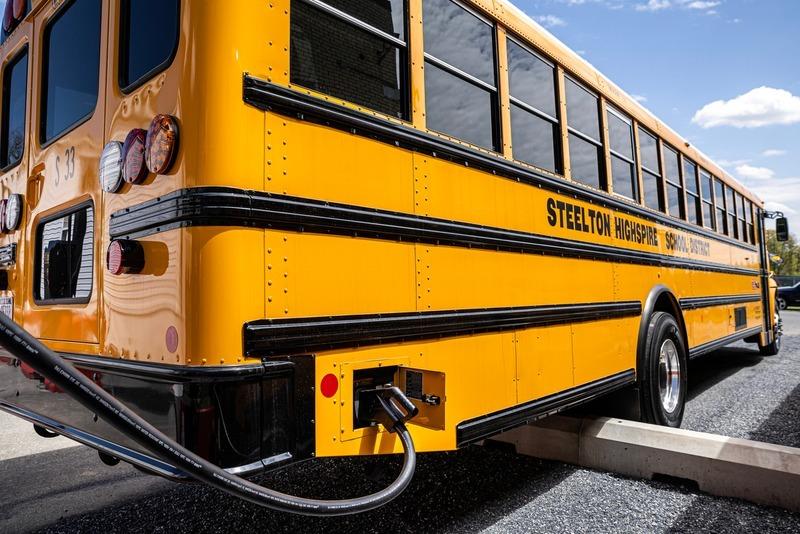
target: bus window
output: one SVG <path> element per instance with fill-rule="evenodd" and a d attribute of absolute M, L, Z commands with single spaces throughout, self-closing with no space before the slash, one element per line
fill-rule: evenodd
<path fill-rule="evenodd" d="M 747 234 L 749 238 L 749 242 L 752 244 L 756 244 L 754 227 L 753 220 L 753 206 L 752 202 L 748 200 L 745 213 L 746 213 L 747 230 Z"/>
<path fill-rule="evenodd" d="M 664 212 L 666 211 L 663 195 L 662 180 L 658 152 L 658 142 L 655 136 L 643 129 L 639 127 L 639 143 L 642 172 L 642 178 L 644 190 L 644 202 L 647 207 Z"/>
<path fill-rule="evenodd" d="M 348 101 L 397 118 L 408 119 L 407 77 L 408 63 L 405 37 L 404 0 L 395 0 L 369 3 L 372 8 L 354 11 L 363 15 L 346 13 L 348 2 L 316 2 L 312 4 L 303 0 L 291 0 L 291 58 L 290 79 L 292 83 Z"/>
<path fill-rule="evenodd" d="M 427 128 L 432 129 L 494 151 L 499 149 L 496 108 L 497 94 L 495 75 L 494 30 L 493 25 L 450 0 L 424 0 L 425 89 Z"/>
<path fill-rule="evenodd" d="M 726 205 L 728 216 L 728 235 L 738 239 L 738 229 L 736 213 L 736 208 L 735 195 L 733 189 L 726 185 L 725 187 L 726 197 Z"/>
<path fill-rule="evenodd" d="M 600 133 L 599 110 L 599 99 L 595 94 L 591 93 L 569 77 L 565 77 L 565 85 L 567 108 L 567 121 L 569 133 L 569 144 L 570 162 L 572 179 L 599 189 L 605 189 L 602 168 L 602 163 L 604 159 Z"/>
<path fill-rule="evenodd" d="M 101 14 L 101 0 L 73 0 L 62 8 L 45 29 L 42 56 L 43 62 L 41 103 L 42 107 L 40 139 L 43 144 L 48 142 L 87 119 L 94 111 L 98 96 Z"/>
<path fill-rule="evenodd" d="M 739 237 L 741 241 L 748 242 L 747 233 L 747 226 L 745 214 L 745 201 L 744 197 L 740 194 L 736 192 L 737 204 L 737 213 L 739 221 Z"/>
<path fill-rule="evenodd" d="M 714 191 L 716 211 L 717 227 L 717 231 L 722 234 L 727 234 L 727 223 L 725 211 L 725 203 L 724 186 L 721 180 L 714 178 Z"/>
<path fill-rule="evenodd" d="M 559 141 L 560 135 L 555 88 L 556 80 L 555 68 L 552 64 L 518 44 L 514 40 L 508 39 L 508 55 L 510 90 L 512 139 L 514 158 L 555 173 L 561 173 Z"/>
<path fill-rule="evenodd" d="M 169 65 L 177 49 L 179 34 L 179 0 L 122 0 L 120 16 L 119 61 L 119 85 L 123 92 L 130 92 Z"/>
<path fill-rule="evenodd" d="M 27 79 L 28 53 L 26 48 L 6 66 L 3 73 L 2 130 L 0 134 L 0 168 L 7 169 L 14 166 L 20 162 L 24 153 Z"/>
<path fill-rule="evenodd" d="M 49 218 L 39 225 L 37 232 L 35 299 L 38 303 L 58 301 L 60 303 L 88 302 L 92 290 L 94 234 L 93 207 L 84 205 L 78 209 Z"/>
<path fill-rule="evenodd" d="M 636 177 L 635 166 L 633 127 L 631 120 L 609 106 L 607 115 L 611 160 L 612 182 L 614 192 L 639 202 L 638 181 Z"/>
<path fill-rule="evenodd" d="M 702 202 L 703 225 L 708 228 L 713 229 L 715 225 L 715 216 L 712 197 L 712 177 L 705 171 L 700 169 L 700 183 Z"/>
<path fill-rule="evenodd" d="M 663 149 L 665 172 L 665 176 L 667 183 L 667 202 L 669 215 L 678 218 L 685 218 L 683 206 L 683 190 L 680 181 L 680 166 L 678 153 L 673 149 L 664 144 Z"/>
<path fill-rule="evenodd" d="M 702 226 L 701 202 L 698 190 L 697 177 L 697 166 L 693 162 L 686 158 L 683 159 L 684 179 L 687 197 L 686 196 L 687 206 L 686 210 L 687 214 L 687 220 L 695 225 Z"/>

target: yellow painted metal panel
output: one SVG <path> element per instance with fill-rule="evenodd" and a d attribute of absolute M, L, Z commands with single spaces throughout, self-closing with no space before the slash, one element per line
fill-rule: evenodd
<path fill-rule="evenodd" d="M 517 382 L 518 402 L 522 403 L 562 391 L 575 385 L 574 376 L 573 347 L 572 330 L 570 325 L 561 325 L 520 331 L 516 333 L 517 363 Z"/>

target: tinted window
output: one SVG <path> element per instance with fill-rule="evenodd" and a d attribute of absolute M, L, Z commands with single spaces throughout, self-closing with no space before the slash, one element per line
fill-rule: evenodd
<path fill-rule="evenodd" d="M 495 86 L 494 50 L 493 27 L 463 8 L 449 0 L 423 0 L 424 10 L 423 16 L 424 24 L 424 42 L 425 52 L 450 65 L 490 85 Z"/>
<path fill-rule="evenodd" d="M 426 58 L 425 73 L 426 127 L 494 151 L 499 147 L 496 114 L 496 98 L 493 26 L 450 0 L 424 0 L 424 42 Z"/>
<path fill-rule="evenodd" d="M 680 184 L 680 180 L 679 167 L 680 169 L 678 154 L 670 148 L 664 147 L 664 154 L 665 176 L 667 180 L 676 184 Z"/>
<path fill-rule="evenodd" d="M 490 93 L 472 84 L 464 82 L 456 76 L 427 63 L 425 77 L 427 124 L 428 128 L 448 134 L 473 144 L 490 149 L 494 149 L 493 130 L 493 99 Z"/>
<path fill-rule="evenodd" d="M 42 224 L 38 228 L 37 264 L 35 290 L 36 301 L 65 300 L 69 301 L 89 299 L 92 289 L 93 257 L 93 208 L 85 207 Z"/>
<path fill-rule="evenodd" d="M 406 51 L 405 47 L 300 0 L 293 0 L 291 18 L 291 82 L 398 118 L 408 118 L 406 91 Z M 371 15 L 362 17 L 377 21 L 384 28 L 391 26 L 394 34 L 404 34 L 403 30 L 395 29 L 395 5 L 388 1 L 368 3 L 369 9 L 364 9 Z"/>
<path fill-rule="evenodd" d="M 569 127 L 582 133 L 598 141 L 600 140 L 599 113 L 598 102 L 597 97 L 586 90 L 570 79 L 566 77 L 565 84 L 567 107 L 567 120 Z"/>
<path fill-rule="evenodd" d="M 508 42 L 512 137 L 514 158 L 554 172 L 560 172 L 560 163 L 559 148 L 560 130 L 556 116 L 555 68 L 509 38 Z"/>
<path fill-rule="evenodd" d="M 325 3 L 378 29 L 405 41 L 405 0 L 361 0 L 357 2 L 350 0 L 324 0 Z"/>
<path fill-rule="evenodd" d="M 179 0 L 122 0 L 120 18 L 120 86 L 124 89 L 132 88 L 167 66 L 177 47 L 179 31 Z"/>
<path fill-rule="evenodd" d="M 556 140 L 560 132 L 558 125 L 527 111 L 516 105 L 511 105 L 511 115 L 513 150 L 514 158 L 554 172 L 559 172 L 557 165 L 558 158 Z"/>
<path fill-rule="evenodd" d="M 643 171 L 644 202 L 646 206 L 657 210 L 664 211 L 663 194 L 661 188 L 661 178 L 646 171 Z"/>
<path fill-rule="evenodd" d="M 600 147 L 589 142 L 573 134 L 569 134 L 569 148 L 572 179 L 599 189 L 602 188 L 602 184 L 600 174 L 600 163 L 602 155 Z"/>
<path fill-rule="evenodd" d="M 75 0 L 63 7 L 45 29 L 43 46 L 42 121 L 41 142 L 48 142 L 92 114 L 97 101 L 98 89 L 100 46 L 101 0 Z"/>
<path fill-rule="evenodd" d="M 686 190 L 691 193 L 697 195 L 698 193 L 696 171 L 696 165 L 688 160 L 684 158 L 684 177 Z"/>
<path fill-rule="evenodd" d="M 552 65 L 544 61 L 510 39 L 508 39 L 508 54 L 510 89 L 511 95 L 515 98 L 544 113 L 553 118 L 557 117 L 557 107 L 555 87 L 555 70 Z"/>
<path fill-rule="evenodd" d="M 17 164 L 21 159 L 24 151 L 25 141 L 25 130 L 27 79 L 28 53 L 26 49 L 5 67 L 3 74 L 2 131 L 0 138 L 0 168 L 5 168 Z"/>
<path fill-rule="evenodd" d="M 656 138 L 644 130 L 643 131 L 640 127 L 639 132 L 640 154 L 642 166 L 656 174 L 660 174 L 660 168 L 658 154 L 658 147 Z"/>
<path fill-rule="evenodd" d="M 607 115 L 610 147 L 613 190 L 616 193 L 638 201 L 638 181 L 636 177 L 633 144 L 633 132 L 631 120 L 609 108 Z"/>
<path fill-rule="evenodd" d="M 677 218 L 685 218 L 683 198 L 683 190 L 680 179 L 680 163 L 678 153 L 665 145 L 663 147 L 664 169 L 664 176 L 667 182 L 668 210 L 670 215 Z"/>
<path fill-rule="evenodd" d="M 669 214 L 677 218 L 682 218 L 683 214 L 681 208 L 682 204 L 681 199 L 681 188 L 670 183 L 667 184 L 668 206 Z"/>
<path fill-rule="evenodd" d="M 612 150 L 629 159 L 633 159 L 633 136 L 631 124 L 628 119 L 624 119 L 615 113 L 610 111 L 607 114 L 608 120 L 609 136 L 610 146 Z"/>
<path fill-rule="evenodd" d="M 703 199 L 708 201 L 712 200 L 712 180 L 710 175 L 704 171 L 700 171 L 700 177 L 701 191 Z"/>

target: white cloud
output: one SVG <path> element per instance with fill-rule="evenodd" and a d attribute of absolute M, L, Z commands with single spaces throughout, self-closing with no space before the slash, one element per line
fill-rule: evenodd
<path fill-rule="evenodd" d="M 764 157 L 774 157 L 783 156 L 787 154 L 787 150 L 777 149 L 768 149 L 764 151 L 760 154 Z"/>
<path fill-rule="evenodd" d="M 720 5 L 721 1 L 711 1 L 695 0 L 684 4 L 689 9 L 696 9 L 701 10 L 713 8 Z"/>
<path fill-rule="evenodd" d="M 642 95 L 632 94 L 631 97 L 635 100 L 640 103 L 644 103 L 648 101 L 648 99 L 647 97 Z"/>
<path fill-rule="evenodd" d="M 671 4 L 670 0 L 648 0 L 647 4 L 638 4 L 634 7 L 638 11 L 657 11 L 669 8 Z"/>
<path fill-rule="evenodd" d="M 694 115 L 692 122 L 704 128 L 709 128 L 719 126 L 731 126 L 739 128 L 753 128 L 771 125 L 781 125 L 792 124 L 800 122 L 800 97 L 792 95 L 789 91 L 762 86 L 730 100 L 718 100 L 706 105 Z"/>
<path fill-rule="evenodd" d="M 727 167 L 731 168 L 736 167 L 750 163 L 753 160 L 749 159 L 730 160 L 724 159 L 715 159 L 714 161 L 719 165 L 723 167 Z"/>
<path fill-rule="evenodd" d="M 796 214 L 800 213 L 800 177 L 792 177 L 788 178 L 776 179 L 765 182 L 745 184 L 764 201 L 768 210 L 773 210 L 782 211 L 787 214 Z"/>
<path fill-rule="evenodd" d="M 745 164 L 743 164 L 736 167 L 736 174 L 743 179 L 764 180 L 768 180 L 774 177 L 775 173 L 770 169 L 763 167 L 758 167 Z"/>
<path fill-rule="evenodd" d="M 550 28 L 562 26 L 566 26 L 566 22 L 562 19 L 554 15 L 543 15 L 535 17 L 536 21 L 546 28 Z"/>

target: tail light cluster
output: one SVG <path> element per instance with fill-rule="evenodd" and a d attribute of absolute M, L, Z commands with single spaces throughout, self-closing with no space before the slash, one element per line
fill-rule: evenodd
<path fill-rule="evenodd" d="M 6 199 L 0 200 L 0 232 L 5 233 L 10 233 L 16 231 L 19 227 L 21 222 L 23 209 L 23 196 L 20 194 L 12 194 Z"/>
<path fill-rule="evenodd" d="M 124 142 L 112 141 L 105 146 L 100 159 L 99 172 L 100 185 L 105 192 L 116 193 L 121 189 L 124 183 L 137 184 L 143 183 L 150 173 L 157 175 L 167 173 L 174 162 L 178 146 L 178 128 L 176 119 L 169 115 L 158 115 L 153 120 L 148 130 L 134 129 L 130 131 Z"/>
<path fill-rule="evenodd" d="M 108 193 L 117 193 L 125 183 L 136 185 L 143 183 L 150 174 L 159 175 L 168 173 L 174 163 L 178 148 L 178 125 L 176 119 L 169 115 L 157 115 L 150 124 L 148 130 L 134 129 L 129 132 L 124 142 L 112 141 L 105 146 L 100 159 L 99 170 L 99 179 L 102 189 Z M 140 273 L 143 269 L 145 262 L 144 248 L 135 240 L 112 240 L 107 251 L 106 264 L 110 273 L 116 275 Z"/>

